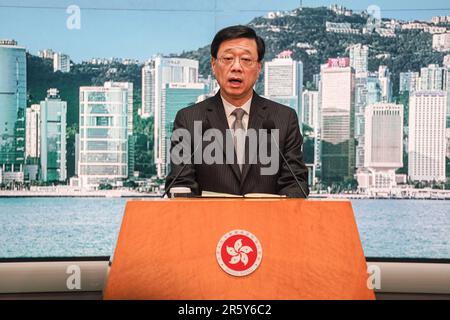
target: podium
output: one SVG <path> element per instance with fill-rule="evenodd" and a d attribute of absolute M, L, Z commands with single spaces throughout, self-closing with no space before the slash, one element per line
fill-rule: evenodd
<path fill-rule="evenodd" d="M 127 203 L 110 271 L 104 291 L 104 299 L 119 299 L 196 300 L 200 299 L 217 300 L 358 299 L 374 299 L 374 291 L 367 286 L 367 267 L 350 201 L 341 201 L 290 199 L 187 199 L 136 200 Z M 263 254 L 256 269 L 251 273 L 244 276 L 230 275 L 221 267 L 217 254 L 218 247 L 226 234 L 236 230 L 242 230 L 256 237 L 259 250 L 246 249 L 251 254 Z M 241 257 L 239 264 L 243 267 L 248 258 Z"/>

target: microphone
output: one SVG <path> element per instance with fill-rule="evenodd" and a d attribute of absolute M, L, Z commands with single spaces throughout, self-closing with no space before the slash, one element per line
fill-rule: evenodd
<path fill-rule="evenodd" d="M 197 144 L 194 150 L 191 154 L 190 159 L 192 159 L 192 158 L 197 151 L 197 150 L 202 143 L 203 139 L 203 134 L 204 136 L 205 132 L 211 128 L 211 126 L 207 120 L 203 120 L 205 121 L 202 121 L 202 132 L 200 141 Z M 184 170 L 187 165 L 187 163 L 184 163 L 183 167 L 181 169 L 174 178 L 165 191 L 161 198 L 164 198 L 172 187 L 181 174 Z"/>
<path fill-rule="evenodd" d="M 276 140 L 272 139 L 275 143 L 275 145 L 278 151 L 284 162 L 287 166 L 291 174 L 294 178 L 296 182 L 304 197 L 305 198 L 307 198 L 307 194 L 304 189 L 300 182 L 298 180 L 287 160 L 283 154 L 282 153 Z M 271 134 L 271 130 L 275 129 L 275 124 L 273 120 L 269 120 L 267 119 L 263 121 L 263 129 L 267 130 L 269 135 L 271 135 L 271 137 L 273 137 Z"/>

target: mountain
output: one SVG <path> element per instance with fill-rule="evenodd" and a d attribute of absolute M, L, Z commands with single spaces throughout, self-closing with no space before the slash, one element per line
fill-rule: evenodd
<path fill-rule="evenodd" d="M 363 14 L 353 14 L 349 16 L 340 15 L 325 7 L 296 9 L 272 18 L 264 17 L 258 17 L 252 20 L 248 25 L 256 30 L 266 43 L 265 61 L 273 59 L 280 52 L 288 49 L 293 52 L 293 59 L 302 61 L 304 68 L 304 78 L 305 84 L 313 79 L 313 75 L 320 72 L 320 65 L 327 62 L 328 58 L 343 56 L 348 56 L 347 48 L 352 44 L 361 43 L 369 46 L 369 70 L 374 71 L 378 70 L 379 65 L 387 65 L 392 73 L 394 86 L 394 93 L 398 92 L 399 73 L 410 70 L 417 71 L 431 63 L 442 64 L 444 54 L 432 50 L 432 35 L 422 30 L 396 30 L 396 37 L 390 38 L 381 36 L 377 33 L 363 34 L 345 34 L 326 32 L 326 22 L 339 23 L 349 23 L 353 29 L 362 31 L 368 24 L 368 16 Z M 180 56 L 200 60 L 200 73 L 205 76 L 211 73 L 209 62 L 209 45 L 194 51 L 185 52 Z M 263 87 L 263 77 L 260 77 L 257 88 L 261 94 Z M 308 50 L 316 49 L 316 54 L 308 54 Z"/>

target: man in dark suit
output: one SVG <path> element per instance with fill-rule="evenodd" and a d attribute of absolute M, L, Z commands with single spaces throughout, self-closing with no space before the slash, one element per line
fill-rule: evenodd
<path fill-rule="evenodd" d="M 302 187 L 299 187 L 288 167 L 282 160 L 276 157 L 278 170 L 273 174 L 267 175 L 261 174 L 262 164 L 260 160 L 253 162 L 249 161 L 249 145 L 244 143 L 246 162 L 209 164 L 192 162 L 187 165 L 171 187 L 189 187 L 194 194 L 199 195 L 203 191 L 209 191 L 242 195 L 249 193 L 264 193 L 286 195 L 290 197 L 306 197 L 309 192 L 307 181 L 307 169 L 303 161 L 302 146 L 303 139 L 300 132 L 298 118 L 293 109 L 263 98 L 256 94 L 253 89 L 261 71 L 265 48 L 264 42 L 252 29 L 245 26 L 233 26 L 221 30 L 215 36 L 211 45 L 211 61 L 212 69 L 220 87 L 218 93 L 213 97 L 179 111 L 174 122 L 174 130 L 185 129 L 194 137 L 194 121 L 205 123 L 212 128 L 220 130 L 225 138 L 229 129 L 246 131 L 250 129 L 260 130 L 269 119 L 279 131 L 279 147 Z M 175 163 L 171 157 L 171 171 L 166 180 L 166 190 L 184 165 Z M 172 140 L 172 149 L 180 142 Z M 195 147 L 192 142 L 192 151 Z M 223 148 L 225 154 L 227 149 Z"/>

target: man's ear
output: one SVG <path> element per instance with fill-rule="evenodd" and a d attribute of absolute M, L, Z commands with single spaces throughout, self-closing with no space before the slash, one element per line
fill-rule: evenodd
<path fill-rule="evenodd" d="M 215 68 L 217 60 L 213 57 L 211 56 L 210 62 L 211 64 L 211 68 L 213 72 L 214 76 L 215 74 Z"/>

